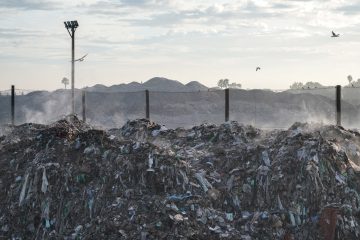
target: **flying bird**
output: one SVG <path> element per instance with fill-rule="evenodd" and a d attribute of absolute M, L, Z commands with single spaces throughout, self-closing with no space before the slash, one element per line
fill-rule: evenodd
<path fill-rule="evenodd" d="M 89 54 L 85 54 L 84 56 L 78 59 L 74 60 L 74 62 L 79 61 L 81 62 L 85 60 L 83 59 Z"/>
<path fill-rule="evenodd" d="M 257 66 L 256 71 L 261 70 L 261 69 L 262 68 L 258 67 Z"/>
<path fill-rule="evenodd" d="M 336 34 L 333 30 L 332 32 L 332 36 L 330 37 L 339 37 L 340 35 L 341 34 Z"/>

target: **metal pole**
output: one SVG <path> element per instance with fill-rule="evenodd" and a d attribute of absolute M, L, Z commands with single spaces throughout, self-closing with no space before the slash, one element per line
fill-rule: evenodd
<path fill-rule="evenodd" d="M 75 62 L 75 28 L 71 28 L 72 36 L 71 34 L 72 42 L 72 53 L 71 70 L 71 77 L 72 95 L 72 99 L 71 97 L 72 105 L 72 113 L 74 116 L 75 112 L 75 102 L 74 98 L 75 98 L 74 86 L 75 70 L 75 66 L 74 68 Z"/>
<path fill-rule="evenodd" d="M 11 124 L 14 125 L 15 125 L 15 87 L 13 84 L 11 87 Z"/>
<path fill-rule="evenodd" d="M 229 89 L 225 89 L 225 122 L 228 122 L 229 120 Z"/>
<path fill-rule="evenodd" d="M 341 85 L 337 85 L 336 88 L 336 125 L 341 126 Z"/>
<path fill-rule="evenodd" d="M 150 120 L 150 111 L 149 96 L 149 90 L 145 90 L 146 104 L 146 119 Z"/>
<path fill-rule="evenodd" d="M 86 97 L 84 89 L 82 92 L 82 118 L 85 123 L 86 121 Z"/>

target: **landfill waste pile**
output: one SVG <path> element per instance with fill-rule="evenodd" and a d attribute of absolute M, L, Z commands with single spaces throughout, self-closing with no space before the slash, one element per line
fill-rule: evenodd
<path fill-rule="evenodd" d="M 106 130 L 95 129 L 73 116 L 69 116 L 49 125 L 27 124 L 8 128 L 0 138 L 0 239 L 194 239 L 266 239 L 310 239 L 360 239 L 360 133 L 335 126 L 319 126 L 297 123 L 287 130 L 266 131 L 232 122 L 217 125 L 205 124 L 188 129 L 170 129 L 144 119 L 129 121 L 122 128 Z"/>

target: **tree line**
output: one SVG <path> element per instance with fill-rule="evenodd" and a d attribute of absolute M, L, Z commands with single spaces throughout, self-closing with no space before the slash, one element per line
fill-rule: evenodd
<path fill-rule="evenodd" d="M 294 83 L 290 85 L 290 89 L 296 90 L 297 89 L 313 89 L 326 87 L 318 82 L 314 82 L 310 81 L 311 82 L 306 82 L 305 84 L 301 82 L 294 82 Z M 348 74 L 347 79 L 349 83 L 350 84 L 344 86 L 348 87 L 360 87 L 360 78 L 355 81 L 354 81 L 352 76 Z"/>

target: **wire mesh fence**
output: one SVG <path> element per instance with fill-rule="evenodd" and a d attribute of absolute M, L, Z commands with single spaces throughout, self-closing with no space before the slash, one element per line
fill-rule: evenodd
<path fill-rule="evenodd" d="M 323 93 L 328 94 L 329 92 L 329 96 L 324 96 L 324 94 L 319 94 L 320 89 L 316 91 L 302 90 L 295 93 L 289 93 L 295 96 L 291 98 L 284 97 L 281 101 L 285 108 L 288 104 L 288 109 L 290 109 L 288 114 L 290 123 L 295 121 L 302 122 L 311 122 L 328 124 L 332 124 L 336 123 L 336 88 L 327 88 L 323 89 Z M 287 114 L 284 114 L 284 119 Z"/>
<path fill-rule="evenodd" d="M 120 127 L 128 120 L 136 119 L 145 117 L 145 94 L 142 90 L 141 92 L 113 92 L 109 93 L 95 92 L 86 92 L 86 107 L 87 105 L 86 117 L 91 124 L 98 125 L 108 128 L 116 127 Z M 79 113 L 81 112 L 81 108 L 80 97 L 77 97 L 76 107 L 76 112 Z"/>
<path fill-rule="evenodd" d="M 22 95 L 16 95 L 15 100 L 15 107 L 14 111 L 15 115 L 15 120 L 16 124 L 21 124 L 26 122 L 39 123 L 51 123 L 68 114 L 70 110 L 71 97 L 70 92 L 60 92 L 62 91 L 48 92 L 38 91 Z M 8 96 L 8 100 L 1 102 L 1 105 L 8 105 L 7 109 L 10 109 L 10 96 Z"/>
<path fill-rule="evenodd" d="M 360 128 L 360 88 L 358 87 L 344 87 L 342 90 L 342 125 L 347 128 Z"/>
<path fill-rule="evenodd" d="M 177 127 L 188 127 L 205 123 L 219 124 L 224 122 L 224 91 L 204 91 L 202 92 L 150 92 L 150 118 L 154 121 L 172 128 Z"/>
<path fill-rule="evenodd" d="M 286 90 L 282 91 L 263 90 L 257 89 L 253 90 L 229 89 L 229 120 L 265 129 L 288 128 L 295 122 L 310 122 L 324 124 L 336 124 L 337 113 L 336 90 L 335 86 L 326 88 Z M 210 90 L 208 91 L 180 92 L 170 92 L 150 91 L 148 108 L 151 120 L 170 128 L 183 127 L 190 127 L 204 123 L 222 124 L 225 120 L 225 105 L 226 95 L 224 90 Z M 85 112 L 87 121 L 94 125 L 108 128 L 121 127 L 126 121 L 146 117 L 147 104 L 146 99 L 146 91 L 130 92 L 105 92 L 87 91 L 85 95 L 86 110 Z M 71 90 L 58 90 L 53 92 L 41 91 L 28 91 L 24 89 L 15 89 L 15 124 L 21 124 L 26 122 L 41 123 L 49 123 L 55 121 L 71 112 Z M 360 118 L 360 88 L 350 87 L 343 87 L 342 91 L 341 104 L 341 123 L 344 127 L 359 128 Z M 0 124 L 11 123 L 11 90 L 0 91 Z M 83 111 L 82 90 L 75 90 L 75 111 L 80 117 Z"/>
<path fill-rule="evenodd" d="M 0 91 L 1 95 L 0 96 L 0 111 L 1 121 L 0 121 L 2 124 L 6 123 L 10 123 L 11 121 L 11 95 L 5 94 L 8 92 L 4 91 Z"/>

